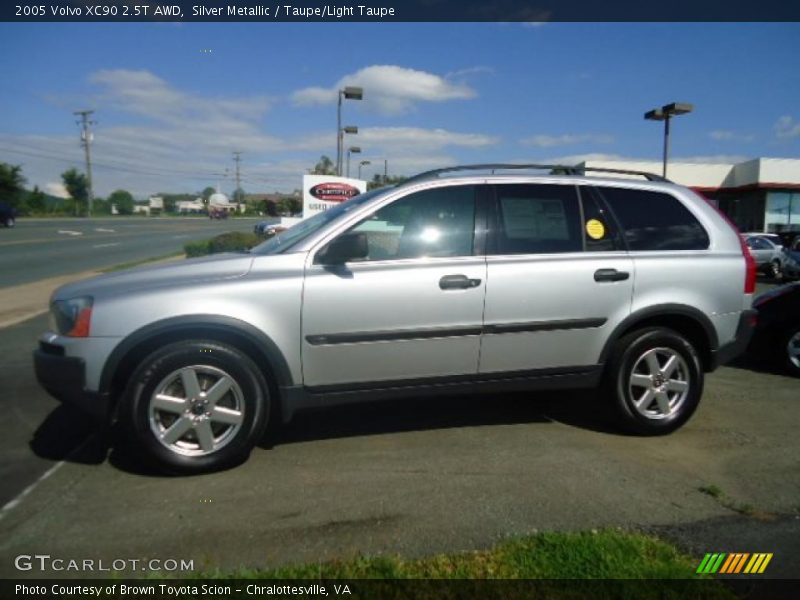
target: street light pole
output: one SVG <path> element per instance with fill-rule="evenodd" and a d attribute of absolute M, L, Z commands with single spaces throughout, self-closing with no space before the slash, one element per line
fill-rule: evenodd
<path fill-rule="evenodd" d="M 362 148 L 355 146 L 351 146 L 347 152 L 347 166 L 346 175 L 349 179 L 350 175 L 350 161 L 351 153 L 360 153 Z"/>
<path fill-rule="evenodd" d="M 338 93 L 337 118 L 337 136 L 336 159 L 336 175 L 341 176 L 341 161 L 342 143 L 343 135 L 341 125 L 341 113 L 343 90 L 339 90 Z"/>
<path fill-rule="evenodd" d="M 361 179 L 361 170 L 362 166 L 368 165 L 371 164 L 371 160 L 363 160 L 359 162 L 358 169 L 358 179 Z"/>
<path fill-rule="evenodd" d="M 645 113 L 644 118 L 647 120 L 664 121 L 663 161 L 662 162 L 662 176 L 666 179 L 669 153 L 670 139 L 670 121 L 673 116 L 685 114 L 693 111 L 693 105 L 688 103 L 671 103 L 660 108 L 651 110 Z"/>
<path fill-rule="evenodd" d="M 337 148 L 336 175 L 340 177 L 342 169 L 343 137 L 344 133 L 349 133 L 346 128 L 343 129 L 341 125 L 341 117 L 342 99 L 363 100 L 363 88 L 351 86 L 347 86 L 342 89 L 339 89 L 337 93 L 338 97 L 337 102 Z M 349 129 L 354 129 L 357 134 L 357 127 L 352 127 Z"/>

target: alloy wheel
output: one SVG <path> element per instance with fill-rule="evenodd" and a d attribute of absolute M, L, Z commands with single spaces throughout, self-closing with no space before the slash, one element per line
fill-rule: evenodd
<path fill-rule="evenodd" d="M 688 366 L 679 353 L 671 348 L 659 347 L 647 350 L 635 361 L 629 380 L 629 396 L 636 411 L 645 418 L 657 420 L 667 418 L 677 411 L 685 401 L 689 393 L 691 384 Z"/>
<path fill-rule="evenodd" d="M 216 367 L 201 365 L 194 365 L 175 370 L 164 378 L 156 387 L 149 401 L 149 420 L 151 431 L 159 442 L 173 452 L 188 456 L 204 456 L 216 452 L 228 444 L 240 430 L 244 421 L 244 395 L 238 383 L 226 372 Z"/>
<path fill-rule="evenodd" d="M 789 361 L 795 368 L 800 369 L 800 329 L 788 339 L 786 347 L 787 357 Z"/>

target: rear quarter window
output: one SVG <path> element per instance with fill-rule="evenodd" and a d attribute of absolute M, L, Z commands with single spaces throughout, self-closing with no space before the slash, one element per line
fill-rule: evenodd
<path fill-rule="evenodd" d="M 689 210 L 675 197 L 666 193 L 634 189 L 599 187 L 597 190 L 602 196 L 621 225 L 626 243 L 631 251 L 703 250 L 709 248 L 709 238 L 705 229 Z"/>

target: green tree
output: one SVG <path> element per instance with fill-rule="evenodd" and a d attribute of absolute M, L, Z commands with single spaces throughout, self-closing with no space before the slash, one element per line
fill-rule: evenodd
<path fill-rule="evenodd" d="M 209 186 L 205 188 L 204 189 L 201 193 L 204 203 L 208 203 L 210 196 L 216 192 L 215 188 Z"/>
<path fill-rule="evenodd" d="M 134 200 L 132 195 L 128 191 L 119 189 L 121 190 L 115 190 L 108 198 L 108 203 L 111 205 L 116 205 L 117 212 L 121 215 L 128 215 L 133 214 L 134 204 Z"/>
<path fill-rule="evenodd" d="M 310 172 L 310 174 L 325 175 L 334 175 L 336 174 L 334 162 L 327 156 L 323 155 Z"/>
<path fill-rule="evenodd" d="M 33 190 L 29 192 L 25 201 L 28 211 L 39 214 L 46 212 L 46 195 L 35 185 Z"/>
<path fill-rule="evenodd" d="M 240 187 L 233 192 L 231 200 L 235 203 L 243 203 L 245 200 L 245 191 Z"/>
<path fill-rule="evenodd" d="M 62 173 L 61 177 L 66 189 L 73 201 L 74 215 L 85 214 L 88 204 L 88 181 L 86 175 L 78 171 L 74 167 Z"/>
<path fill-rule="evenodd" d="M 156 194 L 164 199 L 164 212 L 173 213 L 177 211 L 177 203 L 183 201 L 193 201 L 197 196 L 197 194 L 179 193 L 162 193 L 164 192 Z"/>
<path fill-rule="evenodd" d="M 98 197 L 93 198 L 92 206 L 93 214 L 100 215 L 111 215 L 109 200 Z"/>
<path fill-rule="evenodd" d="M 0 199 L 15 207 L 19 207 L 22 201 L 24 188 L 25 179 L 22 175 L 22 167 L 19 165 L 11 165 L 0 161 Z"/>
<path fill-rule="evenodd" d="M 262 206 L 263 211 L 266 215 L 271 217 L 275 217 L 279 216 L 279 210 L 277 204 L 274 200 L 264 200 Z"/>
<path fill-rule="evenodd" d="M 277 213 L 284 215 L 289 215 L 301 212 L 302 210 L 302 202 L 298 199 L 294 197 L 282 197 L 277 203 Z"/>
<path fill-rule="evenodd" d="M 367 189 L 370 190 L 386 186 L 392 186 L 400 184 L 408 178 L 404 176 L 389 176 L 384 180 L 383 174 L 378 174 L 376 173 L 371 181 L 368 182 Z"/>

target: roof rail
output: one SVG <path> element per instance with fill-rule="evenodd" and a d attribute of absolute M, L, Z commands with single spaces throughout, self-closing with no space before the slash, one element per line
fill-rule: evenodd
<path fill-rule="evenodd" d="M 458 165 L 426 171 L 413 176 L 403 181 L 400 185 L 405 185 L 419 181 L 434 178 L 446 173 L 471 170 L 493 171 L 498 170 L 517 170 L 540 169 L 549 170 L 555 174 L 572 175 L 584 175 L 588 172 L 598 172 L 618 174 L 638 175 L 652 181 L 672 183 L 667 179 L 657 174 L 641 171 L 595 167 L 588 167 L 572 165 L 542 164 L 516 164 L 490 163 L 486 164 Z"/>

